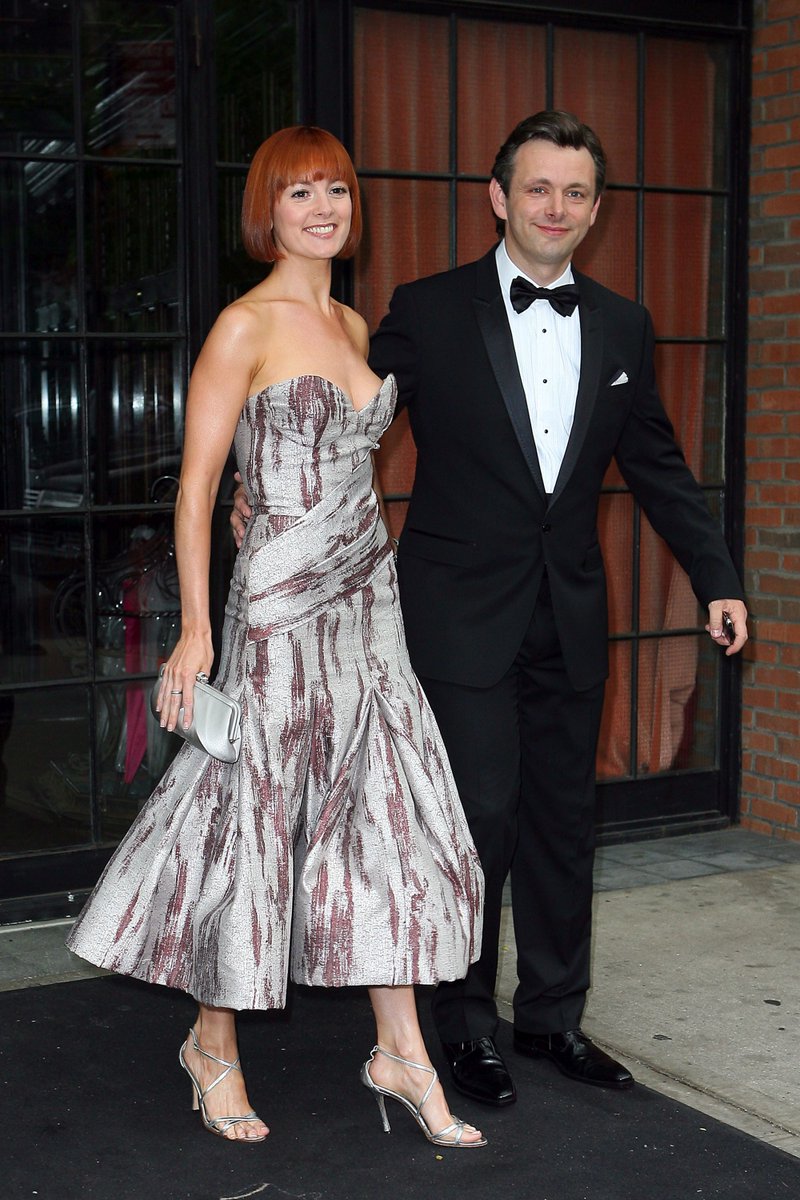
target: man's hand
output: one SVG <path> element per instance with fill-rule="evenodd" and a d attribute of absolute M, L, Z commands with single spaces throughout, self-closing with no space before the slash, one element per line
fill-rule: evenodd
<path fill-rule="evenodd" d="M 709 622 L 705 627 L 712 638 L 720 645 L 726 647 L 726 656 L 733 655 L 741 650 L 748 638 L 747 625 L 747 609 L 741 600 L 723 599 L 710 602 L 709 608 Z M 729 639 L 730 628 L 726 630 L 723 614 L 729 618 L 732 627 L 733 641 Z"/>
<path fill-rule="evenodd" d="M 234 472 L 234 479 L 239 483 L 234 493 L 234 507 L 229 518 L 233 535 L 237 549 L 241 548 L 247 523 L 252 515 L 252 510 L 249 505 L 246 492 L 239 472 Z"/>

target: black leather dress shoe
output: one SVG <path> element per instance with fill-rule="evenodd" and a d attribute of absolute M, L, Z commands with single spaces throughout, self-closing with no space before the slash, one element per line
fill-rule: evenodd
<path fill-rule="evenodd" d="M 551 1059 L 565 1075 L 578 1081 L 599 1086 L 620 1089 L 632 1087 L 634 1080 L 632 1074 L 626 1068 L 600 1049 L 578 1028 L 562 1033 L 539 1035 L 514 1030 L 514 1047 L 517 1052 L 533 1057 L 543 1056 Z"/>
<path fill-rule="evenodd" d="M 479 1039 L 453 1043 L 441 1043 L 449 1064 L 453 1083 L 457 1090 L 472 1099 L 495 1106 L 504 1106 L 516 1101 L 516 1091 L 508 1070 L 491 1037 L 484 1037 Z"/>

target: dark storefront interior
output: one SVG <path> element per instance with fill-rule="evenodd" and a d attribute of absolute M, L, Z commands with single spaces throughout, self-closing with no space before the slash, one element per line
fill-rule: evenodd
<path fill-rule="evenodd" d="M 651 3 L 645 19 L 598 4 L 350 3 L 343 0 L 141 0 L 8 0 L 0 17 L 0 220 L 3 242 L 0 321 L 3 435 L 0 474 L 0 920 L 73 913 L 176 749 L 147 711 L 148 687 L 175 640 L 179 611 L 171 528 L 188 370 L 217 311 L 260 276 L 239 247 L 239 207 L 249 157 L 271 130 L 302 120 L 326 125 L 350 145 L 364 189 L 367 237 L 358 261 L 341 272 L 339 289 L 375 326 L 396 283 L 477 257 L 494 239 L 485 186 L 496 147 L 517 119 L 544 106 L 572 108 L 599 131 L 610 156 L 610 188 L 579 266 L 608 285 L 647 304 L 655 318 L 661 391 L 691 464 L 738 553 L 741 539 L 745 122 L 749 32 L 739 3 Z M 613 660 L 598 764 L 601 836 L 610 839 L 722 826 L 736 816 L 739 723 L 736 670 L 722 671 L 688 584 L 635 506 L 620 477 L 610 473 L 599 519 L 609 570 Z M 397 533 L 413 473 L 413 447 L 402 419 L 383 446 L 381 471 Z M 212 596 L 219 618 L 234 550 L 226 526 L 230 479 L 216 525 Z"/>

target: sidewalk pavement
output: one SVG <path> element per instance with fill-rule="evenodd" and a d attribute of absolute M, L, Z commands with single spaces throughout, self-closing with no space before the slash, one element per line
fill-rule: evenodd
<path fill-rule="evenodd" d="M 800 1158 L 800 920 L 800 846 L 736 829 L 724 831 L 600 849 L 597 862 L 592 987 L 583 1024 L 587 1033 L 630 1067 L 639 1082 Z M 511 1000 L 516 982 L 514 937 L 510 907 L 504 910 L 498 993 L 502 1015 L 512 1020 Z"/>
<path fill-rule="evenodd" d="M 599 849 L 597 856 L 592 988 L 584 1022 L 585 1031 L 630 1066 L 638 1082 L 800 1158 L 800 1079 L 798 1045 L 800 1030 L 800 845 L 734 829 Z M 0 927 L 0 991 L 63 982 L 102 974 L 66 951 L 63 943 L 70 921 Z M 498 992 L 501 1015 L 512 1020 L 511 1000 L 516 983 L 515 952 L 511 907 L 504 910 Z M 542 1070 L 556 1069 L 543 1061 Z"/>

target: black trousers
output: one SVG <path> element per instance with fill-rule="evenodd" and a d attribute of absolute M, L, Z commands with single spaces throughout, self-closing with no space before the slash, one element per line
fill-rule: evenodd
<path fill-rule="evenodd" d="M 510 871 L 519 984 L 514 997 L 514 1027 L 528 1033 L 549 1033 L 579 1026 L 589 979 L 595 816 L 595 758 L 605 685 L 577 693 L 567 679 L 545 577 L 524 642 L 510 670 L 495 686 L 472 688 L 424 678 L 420 679 L 439 724 L 486 880 L 482 954 L 463 980 L 441 984 L 434 993 L 433 1014 L 440 1038 L 450 1043 L 495 1034 L 498 1018 L 494 997 L 503 888 Z"/>

